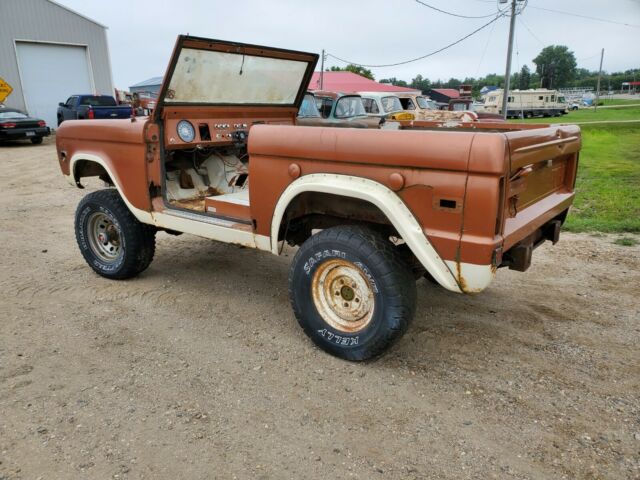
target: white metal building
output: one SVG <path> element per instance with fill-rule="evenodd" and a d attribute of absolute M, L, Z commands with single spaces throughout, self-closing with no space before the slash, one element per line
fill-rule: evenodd
<path fill-rule="evenodd" d="M 34 116 L 42 118 L 52 127 L 56 127 L 56 114 L 58 103 L 63 102 L 72 94 L 95 93 L 113 95 L 113 85 L 106 32 L 107 27 L 51 0 L 0 0 L 0 76 L 14 89 L 4 102 L 5 106 L 22 109 Z"/>

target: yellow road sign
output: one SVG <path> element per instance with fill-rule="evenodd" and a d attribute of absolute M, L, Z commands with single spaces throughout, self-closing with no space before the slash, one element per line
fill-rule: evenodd
<path fill-rule="evenodd" d="M 2 102 L 10 95 L 13 90 L 13 89 L 4 79 L 0 78 L 0 102 Z"/>

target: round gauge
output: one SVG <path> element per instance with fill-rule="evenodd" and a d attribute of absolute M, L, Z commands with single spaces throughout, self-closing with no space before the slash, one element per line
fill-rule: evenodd
<path fill-rule="evenodd" d="M 194 141 L 195 137 L 195 130 L 193 126 L 189 121 L 185 120 L 181 120 L 177 125 L 177 133 L 180 139 L 184 142 L 190 143 Z"/>

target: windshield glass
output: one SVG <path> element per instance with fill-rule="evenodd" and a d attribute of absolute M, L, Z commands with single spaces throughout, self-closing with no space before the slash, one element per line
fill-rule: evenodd
<path fill-rule="evenodd" d="M 13 119 L 24 118 L 28 118 L 28 116 L 20 112 L 10 111 L 6 111 L 4 112 L 0 111 L 0 119 Z"/>
<path fill-rule="evenodd" d="M 419 107 L 422 109 L 428 109 L 432 108 L 426 98 L 422 96 L 417 96 L 416 99 L 417 102 Z"/>
<path fill-rule="evenodd" d="M 101 106 L 116 106 L 115 98 L 108 96 L 85 96 L 80 98 L 80 105 Z"/>
<path fill-rule="evenodd" d="M 304 78 L 308 62 L 254 56 L 245 54 L 183 48 L 176 63 L 164 101 L 169 104 L 174 103 L 239 104 L 287 105 L 294 104 Z"/>
<path fill-rule="evenodd" d="M 316 104 L 316 100 L 313 94 L 305 94 L 300 108 L 298 114 L 299 117 L 315 117 L 320 118 L 320 113 Z"/>
<path fill-rule="evenodd" d="M 345 118 L 359 116 L 365 116 L 366 114 L 361 97 L 357 96 L 345 96 L 338 99 L 336 106 L 335 113 L 335 117 L 340 118 Z"/>
<path fill-rule="evenodd" d="M 392 96 L 388 96 L 381 99 L 384 111 L 387 113 L 399 111 L 403 110 L 401 103 L 398 97 Z"/>
<path fill-rule="evenodd" d="M 566 103 L 566 100 L 564 96 L 559 96 L 558 98 L 558 102 L 561 103 Z"/>

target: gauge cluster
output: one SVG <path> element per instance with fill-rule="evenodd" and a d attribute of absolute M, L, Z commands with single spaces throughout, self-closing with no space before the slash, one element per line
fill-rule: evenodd
<path fill-rule="evenodd" d="M 188 118 L 189 119 L 171 118 L 166 120 L 165 129 L 165 135 L 167 148 L 183 148 L 187 145 L 193 146 L 198 145 L 206 146 L 217 145 L 229 145 L 247 142 L 250 127 L 255 124 L 265 123 L 274 124 L 290 124 L 290 121 L 283 119 L 275 119 L 271 118 L 267 120 L 243 118 L 221 119 L 217 118 L 212 120 Z"/>

